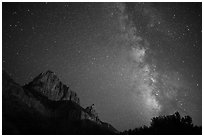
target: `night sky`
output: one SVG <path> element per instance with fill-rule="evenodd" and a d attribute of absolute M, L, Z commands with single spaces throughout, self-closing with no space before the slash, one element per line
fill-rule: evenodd
<path fill-rule="evenodd" d="M 178 110 L 181 115 L 190 115 L 193 119 L 194 124 L 198 125 L 202 124 L 202 3 L 48 3 L 7 3 L 3 2 L 2 47 L 2 57 L 3 67 L 17 83 L 23 85 L 29 82 L 40 73 L 50 69 L 55 72 L 63 83 L 68 85 L 72 89 L 78 93 L 82 107 L 94 104 L 100 119 L 109 123 L 119 130 L 123 130 L 149 124 L 151 117 L 166 114 L 171 114 Z"/>

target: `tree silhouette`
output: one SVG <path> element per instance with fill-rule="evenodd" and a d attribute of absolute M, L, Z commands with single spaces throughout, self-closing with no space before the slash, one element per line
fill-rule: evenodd
<path fill-rule="evenodd" d="M 169 135 L 171 134 L 174 135 L 197 134 L 202 134 L 202 128 L 197 126 L 194 126 L 192 122 L 192 118 L 189 116 L 185 116 L 181 118 L 181 117 L 178 111 L 172 115 L 163 116 L 153 117 L 149 127 L 145 126 L 138 128 L 136 128 L 132 130 L 130 129 L 123 132 L 120 134 L 147 134 L 145 135 L 151 134 L 151 135 L 155 134 L 160 135 L 158 134 Z"/>

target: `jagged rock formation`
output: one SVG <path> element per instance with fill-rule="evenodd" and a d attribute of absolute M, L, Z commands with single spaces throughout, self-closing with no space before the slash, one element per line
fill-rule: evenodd
<path fill-rule="evenodd" d="M 88 106 L 85 110 L 89 115 L 91 120 L 95 121 L 99 123 L 100 123 L 100 121 L 97 113 L 96 112 L 95 107 L 94 109 L 94 104 L 90 105 L 92 106 Z"/>
<path fill-rule="evenodd" d="M 70 100 L 79 104 L 79 98 L 77 96 L 76 92 L 75 92 L 71 90 L 67 86 L 63 84 L 55 74 L 55 73 L 49 70 L 48 71 L 39 75 L 31 82 L 27 85 L 25 87 L 35 91 L 45 96 L 50 100 L 56 101 L 63 100 Z"/>
<path fill-rule="evenodd" d="M 2 76 L 2 124 L 3 134 L 114 134 L 119 133 L 109 124 L 101 121 L 92 106 L 85 109 L 79 105 L 79 99 L 76 93 L 72 91 L 65 85 L 61 82 L 53 72 L 49 71 L 42 73 L 38 76 L 30 83 L 22 87 L 18 84 L 13 81 L 5 71 L 3 71 Z"/>

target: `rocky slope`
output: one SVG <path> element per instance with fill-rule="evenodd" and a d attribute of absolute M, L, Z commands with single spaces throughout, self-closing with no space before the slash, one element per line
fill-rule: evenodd
<path fill-rule="evenodd" d="M 109 124 L 101 121 L 92 106 L 88 107 L 85 109 L 80 106 L 80 101 L 76 93 L 67 86 L 63 84 L 55 74 L 54 72 L 48 71 L 37 76 L 34 80 L 23 87 L 13 81 L 5 71 L 3 71 L 2 76 L 2 124 L 3 134 L 115 134 L 119 133 Z"/>
<path fill-rule="evenodd" d="M 30 88 L 28 89 L 34 90 L 38 93 L 46 97 L 50 100 L 57 101 L 66 100 L 70 100 L 78 104 L 79 104 L 79 98 L 77 96 L 76 92 L 73 91 L 68 87 L 62 83 L 59 79 L 55 74 L 55 73 L 49 70 L 48 71 L 39 75 L 31 82 L 27 85 L 26 84 L 25 88 Z"/>

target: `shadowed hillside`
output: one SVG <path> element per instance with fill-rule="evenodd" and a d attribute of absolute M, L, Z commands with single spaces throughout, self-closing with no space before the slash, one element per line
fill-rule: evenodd
<path fill-rule="evenodd" d="M 36 77 L 33 81 L 26 85 L 22 87 L 11 79 L 7 73 L 3 71 L 2 102 L 3 100 L 2 115 L 2 123 L 3 134 L 46 134 L 50 135 L 57 134 L 116 134 L 119 132 L 109 124 L 101 121 L 96 113 L 92 106 L 85 108 L 81 107 L 79 103 L 79 99 L 76 93 L 71 90 L 58 79 L 54 72 L 50 71 L 43 73 Z"/>

